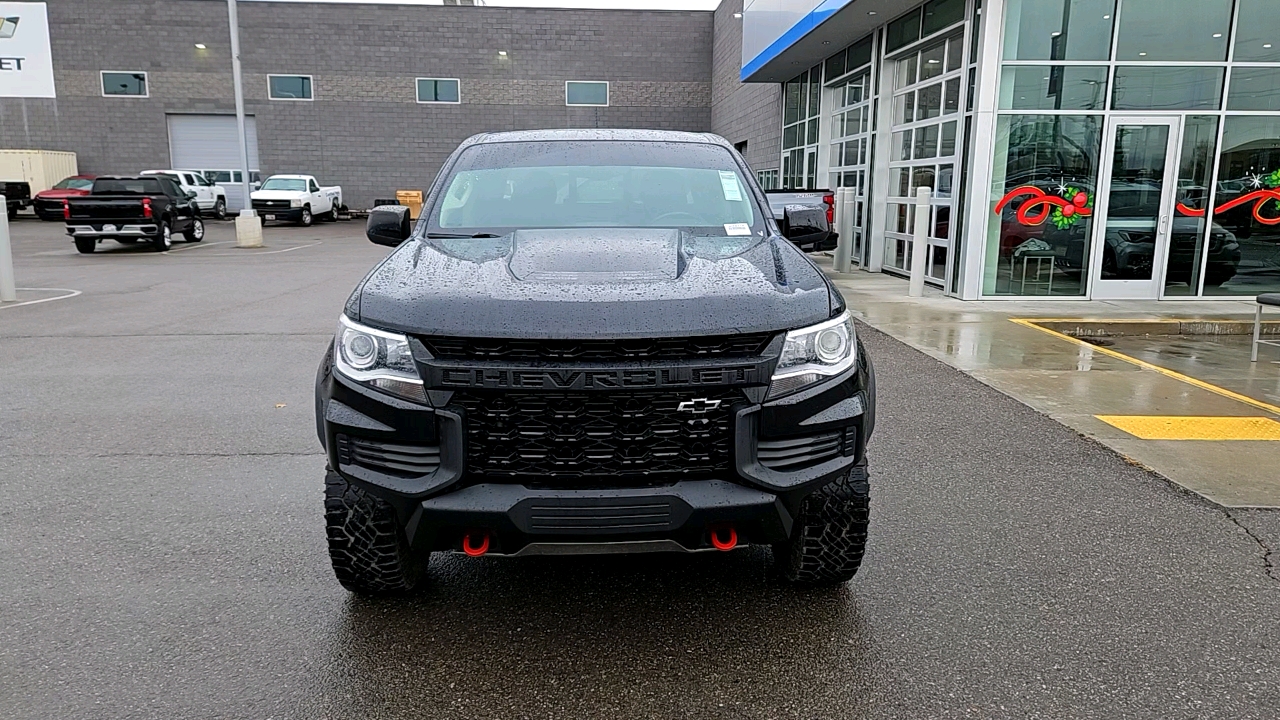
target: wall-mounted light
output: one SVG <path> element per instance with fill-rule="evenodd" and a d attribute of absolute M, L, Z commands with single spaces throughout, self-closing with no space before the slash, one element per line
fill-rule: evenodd
<path fill-rule="evenodd" d="M 203 43 L 195 43 L 195 48 L 200 50 L 204 50 L 208 47 Z"/>
<path fill-rule="evenodd" d="M 735 19 L 740 19 L 743 17 L 743 13 L 739 12 L 736 12 L 732 14 Z"/>
<path fill-rule="evenodd" d="M 508 55 L 507 51 L 503 50 L 501 50 L 497 52 L 500 57 L 507 57 Z"/>

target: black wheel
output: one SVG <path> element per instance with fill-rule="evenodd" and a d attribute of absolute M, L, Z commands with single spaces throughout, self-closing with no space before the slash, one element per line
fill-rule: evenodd
<path fill-rule="evenodd" d="M 309 206 L 304 206 L 301 211 L 300 219 L 299 219 L 298 224 L 304 227 L 310 227 L 313 223 L 314 219 L 311 210 Z"/>
<path fill-rule="evenodd" d="M 857 573 L 863 557 L 867 535 L 869 512 L 869 481 L 866 465 L 858 465 L 838 479 L 817 490 L 803 500 L 790 539 L 774 546 L 775 563 L 782 577 L 789 583 L 814 587 L 838 585 L 848 581 Z"/>
<path fill-rule="evenodd" d="M 18 211 L 17 207 L 13 206 L 9 206 L 7 211 L 8 219 L 12 220 L 16 218 Z"/>
<path fill-rule="evenodd" d="M 335 576 L 343 587 L 359 595 L 378 596 L 407 594 L 417 587 L 425 575 L 427 557 L 413 554 L 391 507 L 387 503 L 350 483 L 337 472 L 329 471 L 326 476 L 325 501 L 325 515 L 329 552 Z"/>
<path fill-rule="evenodd" d="M 191 224 L 183 233 L 185 240 L 190 243 L 197 243 L 203 240 L 205 233 L 205 226 L 203 222 L 200 218 L 193 218 Z"/>
<path fill-rule="evenodd" d="M 218 220 L 227 220 L 227 210 L 225 198 L 219 197 L 216 201 L 213 210 L 214 217 Z"/>
<path fill-rule="evenodd" d="M 156 236 L 151 239 L 152 248 L 158 252 L 166 252 L 171 248 L 172 242 L 172 234 L 171 223 L 167 220 L 161 220 L 159 230 Z"/>
<path fill-rule="evenodd" d="M 78 252 L 82 254 L 90 254 L 94 252 L 97 242 L 95 238 L 74 238 L 74 243 Z"/>

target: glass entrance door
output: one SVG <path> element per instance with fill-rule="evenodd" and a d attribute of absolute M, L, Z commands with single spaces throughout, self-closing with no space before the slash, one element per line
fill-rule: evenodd
<path fill-rule="evenodd" d="M 1176 190 L 1178 119 L 1165 117 L 1118 117 L 1111 118 L 1106 137 L 1102 182 L 1096 202 L 1091 275 L 1091 297 L 1095 299 L 1158 299 L 1168 252 Z M 1075 198 L 1073 212 L 1089 211 L 1089 199 Z"/>

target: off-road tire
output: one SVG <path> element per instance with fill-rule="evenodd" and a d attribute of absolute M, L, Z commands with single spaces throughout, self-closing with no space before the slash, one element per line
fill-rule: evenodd
<path fill-rule="evenodd" d="M 97 241 L 95 238 L 75 238 L 74 241 L 77 251 L 82 254 L 90 254 L 94 252 L 96 247 Z"/>
<path fill-rule="evenodd" d="M 866 465 L 856 466 L 839 478 L 815 491 L 803 500 L 789 540 L 775 545 L 773 549 L 777 571 L 786 582 L 797 585 L 813 587 L 833 586 L 847 582 L 857 573 L 863 557 L 867 535 L 869 512 L 869 480 Z"/>
<path fill-rule="evenodd" d="M 368 596 L 391 596 L 411 593 L 421 582 L 425 574 L 427 557 L 413 554 L 391 507 L 380 499 L 344 479 L 340 474 L 330 471 L 326 474 L 325 513 L 329 552 L 334 573 L 342 586 L 353 593 Z"/>

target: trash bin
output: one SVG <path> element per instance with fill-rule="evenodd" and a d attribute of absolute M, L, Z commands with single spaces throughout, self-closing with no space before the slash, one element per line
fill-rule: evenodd
<path fill-rule="evenodd" d="M 416 220 L 420 213 L 423 203 L 423 192 L 419 190 L 398 190 L 396 193 L 396 199 L 399 205 L 410 207 L 410 218 Z"/>

